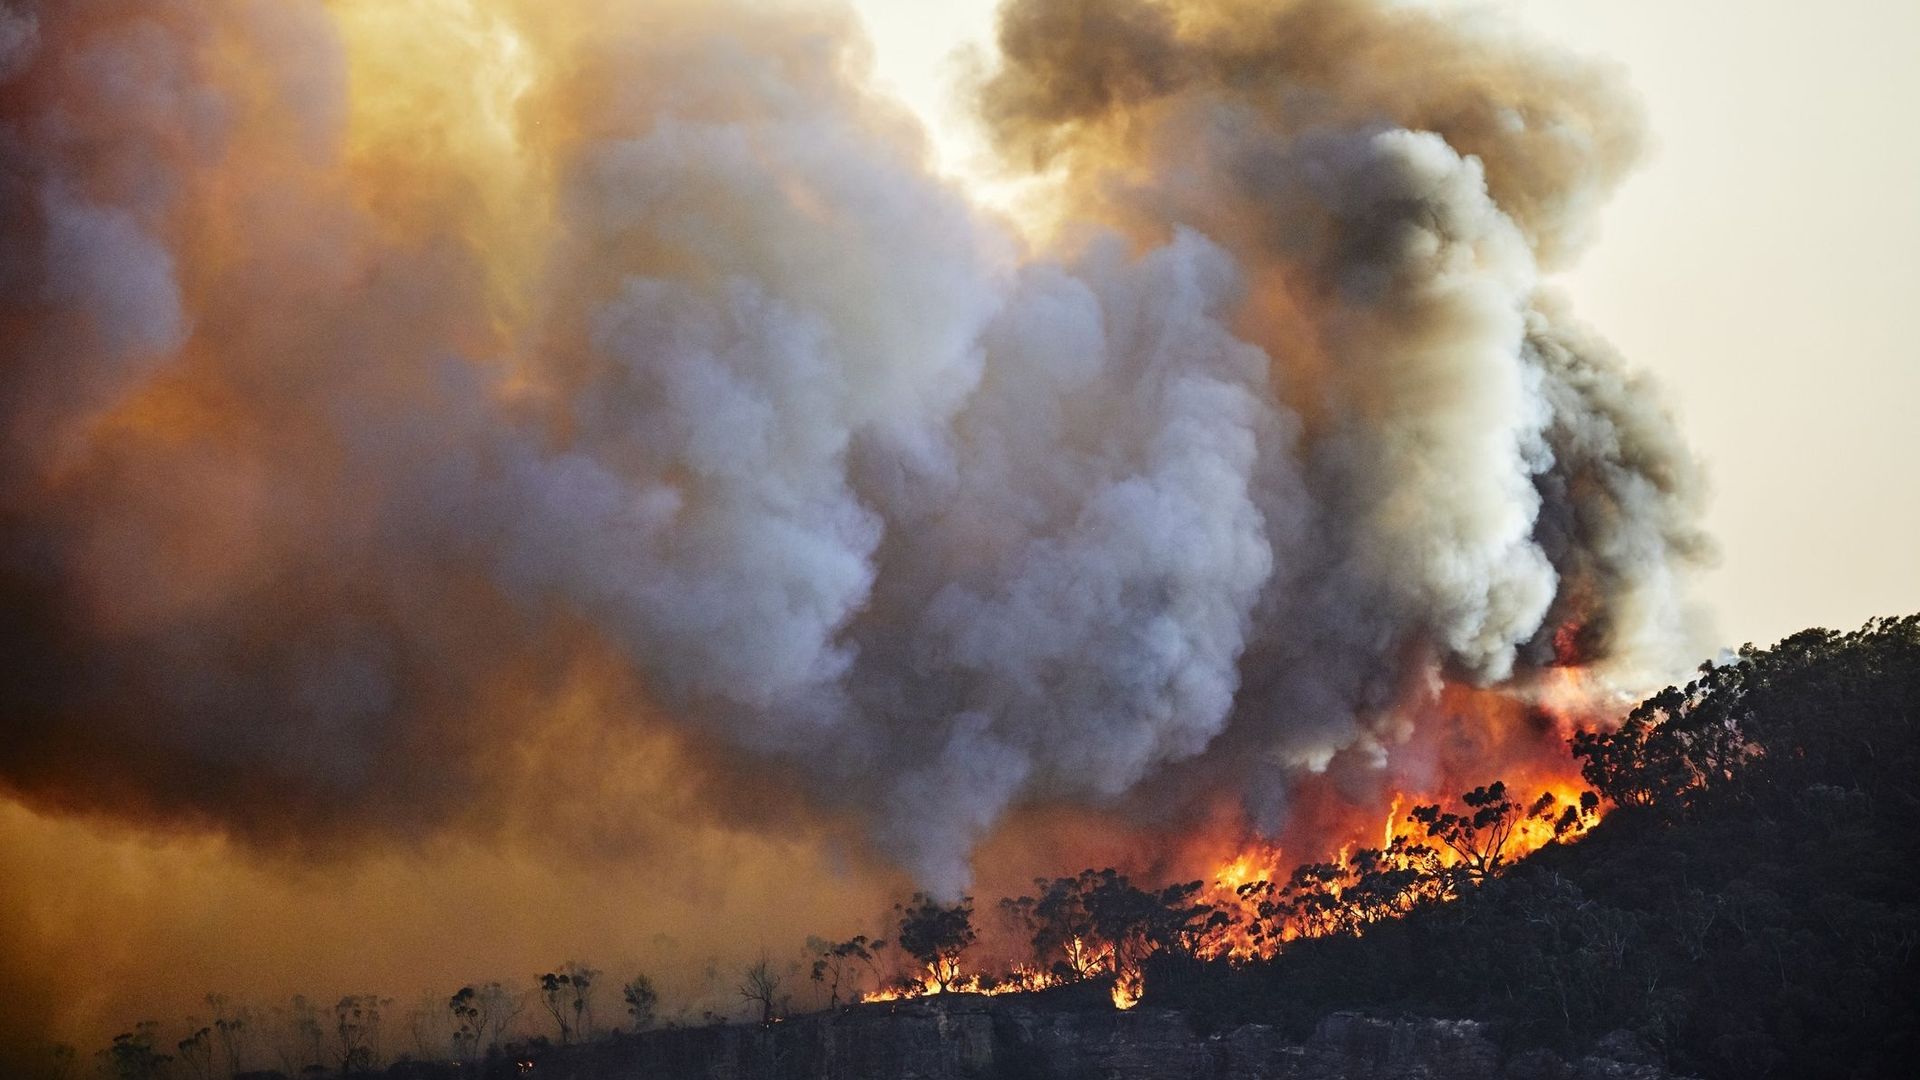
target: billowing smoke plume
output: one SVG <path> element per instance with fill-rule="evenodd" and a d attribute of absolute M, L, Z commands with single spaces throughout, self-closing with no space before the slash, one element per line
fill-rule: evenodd
<path fill-rule="evenodd" d="M 602 656 L 640 703 L 606 722 L 660 725 L 740 790 L 777 776 L 823 815 L 852 817 L 927 886 L 962 888 L 971 850 L 1013 806 L 1060 800 L 1179 809 L 1233 786 L 1272 825 L 1294 771 L 1407 738 L 1403 704 L 1444 679 L 1524 688 L 1543 667 L 1574 662 L 1625 676 L 1670 662 L 1691 631 L 1681 587 L 1701 554 L 1693 465 L 1647 391 L 1542 291 L 1541 274 L 1569 260 L 1637 148 L 1634 110 L 1602 70 L 1374 0 L 1275 3 L 1016 0 L 1003 13 L 1000 63 L 978 86 L 983 117 L 1010 165 L 1052 177 L 1058 240 L 1026 245 L 931 172 L 913 123 L 868 90 L 848 17 L 818 8 L 615 0 L 103 0 L 87 4 L 0 4 L 0 316 L 6 432 L 0 517 L 6 788 L 36 804 L 203 823 L 298 848 L 365 831 L 470 825 L 554 694 L 581 656 Z"/>
<path fill-rule="evenodd" d="M 1274 397 L 1305 426 L 1296 462 L 1308 494 L 1298 503 L 1262 502 L 1277 566 L 1256 605 L 1239 694 L 1217 756 L 1239 761 L 1255 818 L 1276 825 L 1292 769 L 1322 769 L 1337 753 L 1376 758 L 1407 737 L 1403 704 L 1429 693 L 1433 676 L 1524 687 L 1541 666 L 1580 663 L 1632 683 L 1686 655 L 1697 630 L 1678 581 L 1707 553 L 1694 521 L 1700 483 L 1664 412 L 1602 345 L 1561 317 L 1540 276 L 1576 254 L 1598 204 L 1629 167 L 1639 147 L 1637 108 L 1603 69 L 1513 42 L 1497 28 L 1414 7 L 1365 2 L 1156 4 L 1034 0 L 1006 9 L 999 44 L 1006 60 L 982 90 L 983 113 L 1009 156 L 1063 176 L 1061 201 L 1075 219 L 1098 221 L 1147 245 L 1177 229 L 1195 229 L 1223 244 L 1252 287 L 1231 328 L 1271 356 Z"/>

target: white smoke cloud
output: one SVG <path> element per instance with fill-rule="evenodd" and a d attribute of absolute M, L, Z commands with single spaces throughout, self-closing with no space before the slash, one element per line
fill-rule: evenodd
<path fill-rule="evenodd" d="M 1043 266 L 1029 272 L 988 334 L 982 389 L 958 420 L 957 481 L 918 513 L 914 550 L 898 573 L 918 580 L 862 629 L 874 637 L 910 627 L 904 662 L 884 653 L 853 673 L 864 699 L 901 702 L 912 726 L 947 732 L 938 761 L 952 764 L 978 755 L 956 749 L 983 743 L 1001 770 L 1053 795 L 1118 796 L 1156 766 L 1201 754 L 1221 730 L 1234 702 L 1251 611 L 1274 562 L 1256 489 L 1262 456 L 1287 454 L 1291 428 L 1266 391 L 1268 358 L 1225 329 L 1240 284 L 1225 253 L 1190 232 L 1136 261 L 1114 244 L 1099 245 L 1074 269 Z M 895 802 L 932 828 L 951 818 L 987 826 L 1017 793 L 1011 783 L 958 783 L 943 770 L 909 779 Z M 964 881 L 964 845 L 934 852 L 921 874 L 951 891 Z"/>

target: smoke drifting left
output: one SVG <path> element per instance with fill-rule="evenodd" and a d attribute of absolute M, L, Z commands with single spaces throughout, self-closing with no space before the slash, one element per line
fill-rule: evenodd
<path fill-rule="evenodd" d="M 40 1007 L 4 1018 L 22 1031 L 89 1032 L 189 992 L 436 987 L 545 969 L 566 955 L 647 962 L 691 1001 L 749 924 L 771 944 L 856 928 L 912 883 L 946 894 L 1102 861 L 1191 872 L 1257 827 L 1310 849 L 1334 820 L 1542 753 L 1556 733 L 1523 723 L 1578 667 L 1582 699 L 1660 678 L 1698 644 L 1684 579 L 1703 557 L 1695 467 L 1644 383 L 1562 312 L 1540 275 L 1567 262 L 1638 147 L 1634 108 L 1606 71 L 1391 5 L 1015 1 L 1002 13 L 1002 54 L 974 91 L 1008 169 L 1045 175 L 1051 221 L 1025 237 L 929 170 L 922 133 L 865 82 L 864 47 L 848 15 L 825 5 L 590 0 L 17 0 L 0 4 L 0 708 L 9 736 L 0 760 L 1 990 Z"/>

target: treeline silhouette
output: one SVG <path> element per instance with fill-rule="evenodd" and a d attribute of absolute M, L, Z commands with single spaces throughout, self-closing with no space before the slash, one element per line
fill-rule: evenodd
<path fill-rule="evenodd" d="M 1151 1000 L 1189 1009 L 1199 1022 L 1224 1027 L 1251 1020 L 1276 1022 L 1303 1033 L 1330 1010 L 1358 1008 L 1497 1021 L 1511 1041 L 1574 1049 L 1618 1028 L 1634 1032 L 1661 1051 L 1676 1071 L 1712 1078 L 1910 1076 L 1917 1059 L 1915 953 L 1920 937 L 1915 855 L 1920 819 L 1920 616 L 1873 621 L 1854 633 L 1806 630 L 1767 650 L 1751 647 L 1640 704 L 1617 731 L 1575 737 L 1583 777 L 1613 809 L 1579 844 L 1548 846 L 1450 903 L 1418 905 L 1406 918 L 1374 924 L 1364 936 L 1330 934 L 1295 943 L 1271 960 L 1242 965 L 1182 964 L 1170 955 L 1148 969 Z"/>
<path fill-rule="evenodd" d="M 1549 793 L 1523 806 L 1496 782 L 1463 795 L 1458 813 L 1435 805 L 1414 807 L 1405 819 L 1425 836 L 1397 835 L 1379 849 L 1362 849 L 1337 862 L 1303 864 L 1284 881 L 1252 880 L 1226 891 L 1199 880 L 1146 889 L 1112 868 L 1035 881 L 1034 894 L 1002 899 L 993 909 L 996 948 L 976 949 L 981 937 L 972 897 L 947 904 L 921 893 L 894 907 L 895 938 L 808 939 L 805 963 L 780 964 L 764 954 L 738 974 L 736 993 L 746 1016 L 704 1011 L 696 1021 L 683 1015 L 665 1026 L 746 1019 L 769 1024 L 791 1013 L 802 969 L 813 984 L 816 1008 L 937 993 L 1032 993 L 1095 982 L 1110 986 L 1114 1002 L 1129 1007 L 1141 998 L 1149 965 L 1157 960 L 1242 964 L 1296 940 L 1359 933 L 1372 925 L 1463 894 L 1501 871 L 1516 827 L 1531 822 L 1560 836 L 1583 829 L 1593 816 L 1593 799 L 1564 806 Z M 450 995 L 398 1008 L 393 998 L 354 993 L 325 1006 L 298 997 L 286 1008 L 257 1011 L 215 994 L 204 999 L 212 1020 L 186 1019 L 187 1037 L 167 1045 L 156 1022 L 141 1022 L 95 1055 L 96 1073 L 117 1080 L 224 1080 L 326 1075 L 425 1078 L 510 1075 L 551 1046 L 647 1031 L 657 1020 L 659 997 L 647 975 L 639 974 L 618 987 L 626 1017 L 596 1023 L 604 973 L 571 961 L 514 988 L 498 981 L 464 985 Z M 77 1076 L 75 1055 L 61 1047 L 50 1073 Z"/>
<path fill-rule="evenodd" d="M 1920 927 L 1913 872 L 1920 789 L 1914 722 L 1920 711 L 1920 615 L 1839 632 L 1808 630 L 1765 650 L 1751 646 L 1639 704 L 1616 731 L 1576 735 L 1570 747 L 1591 790 L 1572 801 L 1518 797 L 1497 780 L 1463 795 L 1456 804 L 1411 807 L 1405 832 L 1334 861 L 1303 864 L 1282 880 L 1250 880 L 1228 890 L 1199 881 L 1143 888 L 1111 868 L 1035 882 L 1034 892 L 987 908 L 998 928 L 985 946 L 973 899 L 948 904 L 920 894 L 894 908 L 894 939 L 808 940 L 807 962 L 782 965 L 763 955 L 737 979 L 747 1019 L 770 1023 L 789 1013 L 804 970 L 817 1007 L 938 992 L 1028 992 L 1096 982 L 1111 985 L 1115 1003 L 1180 1007 L 1205 1028 L 1272 1022 L 1302 1037 L 1329 1011 L 1355 1009 L 1489 1020 L 1508 1043 L 1573 1051 L 1622 1028 L 1658 1049 L 1676 1070 L 1711 1078 L 1904 1076 L 1917 1056 L 1913 968 Z M 595 1023 L 601 972 L 570 963 L 517 990 L 486 982 L 400 1014 L 408 1038 L 396 1037 L 392 1001 L 365 995 L 279 1012 L 275 1075 L 385 1073 L 395 1077 L 506 1075 L 545 1047 L 654 1025 L 659 999 L 645 975 L 623 983 L 624 1023 Z M 163 1051 L 152 1023 L 122 1034 L 93 1063 L 117 1080 L 223 1079 L 265 1059 L 255 1015 L 210 995 L 211 1020 Z M 1523 860 L 1509 857 L 1516 831 L 1581 843 L 1548 843 Z M 439 1046 L 421 1032 L 423 1009 L 439 1009 Z M 63 1051 L 62 1071 L 80 1076 L 73 1052 Z"/>
<path fill-rule="evenodd" d="M 350 994 L 327 1004 L 296 995 L 287 1006 L 257 1010 L 218 994 L 206 995 L 209 1020 L 189 1016 L 186 1037 L 167 1045 L 156 1021 L 142 1021 L 95 1055 L 93 1074 L 113 1080 L 266 1080 L 291 1077 L 383 1075 L 412 1078 L 513 1074 L 520 1056 L 555 1043 L 562 1045 L 617 1034 L 623 1027 L 596 1023 L 595 1004 L 602 972 L 571 961 L 515 990 L 497 981 L 466 985 L 444 999 L 433 996 L 401 1009 L 393 999 L 373 994 Z M 641 1031 L 653 1025 L 658 996 L 649 977 L 640 973 L 618 987 L 629 1031 Z M 36 1071 L 59 1078 L 86 1075 L 71 1048 L 52 1046 Z M 527 1025 L 545 1020 L 554 1034 L 528 1035 Z"/>

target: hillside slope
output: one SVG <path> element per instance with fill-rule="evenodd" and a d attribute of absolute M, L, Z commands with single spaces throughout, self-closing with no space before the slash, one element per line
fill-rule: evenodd
<path fill-rule="evenodd" d="M 1149 1000 L 1182 1007 L 1218 1026 L 1263 1019 L 1299 1035 L 1335 1009 L 1387 1009 L 1491 1021 L 1509 1043 L 1572 1047 L 1622 1027 L 1659 1047 L 1676 1069 L 1715 1078 L 1905 1076 L 1917 1057 L 1915 953 L 1920 937 L 1916 874 L 1920 820 L 1920 616 L 1871 623 L 1857 632 L 1806 631 L 1765 650 L 1746 648 L 1730 664 L 1703 667 L 1696 681 L 1652 697 L 1614 734 L 1575 740 L 1588 781 L 1616 808 L 1578 843 L 1550 846 L 1459 900 L 1370 927 L 1364 937 L 1328 937 L 1295 943 L 1273 961 L 1236 968 L 1163 962 L 1149 977 Z"/>

